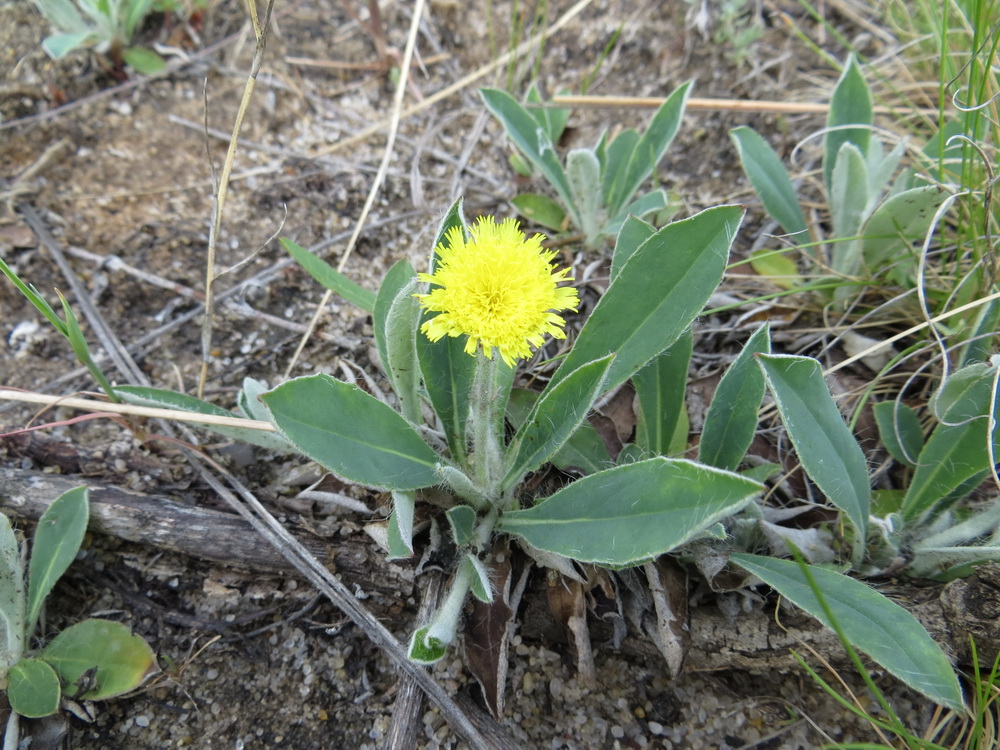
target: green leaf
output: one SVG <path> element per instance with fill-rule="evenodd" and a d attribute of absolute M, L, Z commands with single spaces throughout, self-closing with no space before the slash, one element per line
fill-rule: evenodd
<path fill-rule="evenodd" d="M 618 234 L 612 259 L 611 274 L 612 281 L 616 278 L 624 265 L 635 253 L 642 244 L 656 233 L 655 227 L 639 218 L 631 215 L 625 219 Z"/>
<path fill-rule="evenodd" d="M 857 531 L 855 557 L 862 555 L 867 531 L 871 494 L 864 455 L 836 406 L 823 377 L 819 361 L 806 357 L 761 354 L 757 356 L 793 445 L 807 474 L 831 502 L 845 512 Z"/>
<path fill-rule="evenodd" d="M 770 353 L 769 325 L 765 325 L 757 330 L 746 343 L 742 351 L 728 368 L 719 383 L 706 414 L 699 447 L 699 460 L 709 465 L 733 471 L 740 465 L 757 429 L 758 413 L 765 391 L 764 375 L 756 362 L 756 354 Z"/>
<path fill-rule="evenodd" d="M 66 324 L 56 313 L 49 303 L 44 299 L 34 286 L 23 282 L 4 260 L 0 257 L 0 270 L 42 315 L 64 336 L 68 336 Z"/>
<path fill-rule="evenodd" d="M 37 659 L 23 659 L 12 667 L 8 676 L 7 695 L 12 709 L 17 713 L 27 718 L 39 718 L 53 714 L 58 710 L 61 696 L 59 679 L 55 671 L 46 663 Z"/>
<path fill-rule="evenodd" d="M 567 157 L 566 176 L 573 198 L 573 202 L 581 223 L 579 228 L 584 232 L 586 244 L 593 246 L 598 238 L 602 220 L 599 215 L 601 195 L 600 186 L 600 166 L 594 151 L 584 148 L 578 148 L 570 151 Z"/>
<path fill-rule="evenodd" d="M 946 423 L 955 423 L 983 417 L 988 413 L 992 392 L 993 381 L 996 371 L 991 365 L 984 363 L 974 363 L 958 370 L 943 381 L 931 401 L 933 411 L 940 421 Z"/>
<path fill-rule="evenodd" d="M 844 143 L 841 148 L 832 174 L 829 201 L 833 226 L 832 267 L 837 273 L 845 275 L 856 275 L 861 267 L 860 245 L 858 238 L 869 198 L 867 191 L 867 165 L 861 152 L 852 143 Z"/>
<path fill-rule="evenodd" d="M 612 236 L 617 236 L 624 222 L 630 216 L 642 218 L 667 208 L 668 204 L 668 195 L 663 189 L 655 189 L 641 196 L 630 203 L 616 216 L 610 218 L 601 231 L 601 235 Z"/>
<path fill-rule="evenodd" d="M 395 490 L 408 490 L 431 486 L 439 482 L 433 468 L 439 459 L 436 454 L 397 412 L 356 386 L 335 379 L 324 373 L 295 379 L 279 386 L 262 397 L 272 414 L 277 427 L 301 452 L 342 477 L 363 484 Z"/>
<path fill-rule="evenodd" d="M 853 53 L 847 61 L 832 96 L 827 122 L 828 131 L 824 137 L 824 157 L 823 161 L 824 183 L 829 195 L 834 167 L 843 143 L 852 143 L 863 154 L 868 152 L 873 116 L 871 93 Z M 850 125 L 858 125 L 864 127 L 852 128 L 842 127 Z"/>
<path fill-rule="evenodd" d="M 400 404 L 400 410 L 405 418 L 414 424 L 422 423 L 421 402 L 419 397 L 420 371 L 416 348 L 416 340 L 421 313 L 420 303 L 415 294 L 419 286 L 416 278 L 412 278 L 397 294 L 391 305 L 387 315 L 385 334 L 386 359 L 387 370 Z"/>
<path fill-rule="evenodd" d="M 362 287 L 354 282 L 327 262 L 288 238 L 280 238 L 280 243 L 285 250 L 294 257 L 301 267 L 326 288 L 338 294 L 348 301 L 368 312 L 373 312 L 376 298 L 376 294 Z"/>
<path fill-rule="evenodd" d="M 168 390 L 137 386 L 116 386 L 115 391 L 125 403 L 136 405 L 178 410 L 198 414 L 239 419 L 238 415 L 213 404 L 188 395 Z M 207 424 L 198 423 L 198 426 L 225 437 L 259 446 L 268 449 L 287 453 L 295 448 L 280 434 L 235 426 Z M 257 400 L 252 408 L 260 418 L 263 407 Z M 265 389 L 255 389 L 254 394 L 255 399 Z M 271 420 L 268 415 L 263 421 Z"/>
<path fill-rule="evenodd" d="M 387 541 L 389 552 L 387 559 L 391 560 L 411 558 L 414 554 L 412 541 L 414 524 L 415 502 L 415 495 L 411 492 L 396 491 L 392 493 L 393 507 L 389 518 L 387 532 Z"/>
<path fill-rule="evenodd" d="M 761 485 L 732 473 L 710 468 L 687 460 L 656 457 L 599 472 L 576 481 L 529 509 L 505 513 L 500 519 L 499 530 L 522 537 L 533 547 L 577 560 L 605 565 L 630 565 L 668 552 L 705 531 L 718 521 L 740 510 L 762 489 Z"/>
<path fill-rule="evenodd" d="M 60 300 L 64 313 L 65 321 L 65 335 L 75 355 L 80 363 L 84 365 L 101 388 L 112 401 L 118 402 L 119 398 L 101 369 L 95 363 L 91 355 L 89 345 L 85 338 L 70 304 L 57 289 L 57 294 Z"/>
<path fill-rule="evenodd" d="M 485 565 L 473 554 L 467 552 L 462 563 L 470 569 L 470 589 L 474 597 L 484 603 L 493 603 L 493 593 L 489 573 Z"/>
<path fill-rule="evenodd" d="M 634 150 L 640 139 L 639 134 L 634 130 L 628 129 L 619 133 L 606 147 L 606 154 L 602 163 L 604 168 L 602 179 L 602 190 L 606 211 L 611 205 L 611 197 L 618 189 L 619 184 L 623 181 L 626 170 Z M 600 150 L 597 154 L 600 162 Z"/>
<path fill-rule="evenodd" d="M 424 334 L 418 334 L 416 340 L 417 353 L 426 392 L 431 404 L 441 423 L 452 457 L 459 463 L 464 461 L 466 454 L 466 424 L 469 412 L 470 396 L 475 370 L 476 358 L 464 352 L 465 342 L 461 337 L 445 337 L 433 343 Z M 447 242 L 447 231 L 459 225 L 467 236 L 466 225 L 462 211 L 462 202 L 460 198 L 452 205 L 440 225 L 434 245 L 434 249 Z M 432 254 L 431 267 L 432 272 L 437 255 Z M 424 321 L 432 315 L 425 314 Z"/>
<path fill-rule="evenodd" d="M 925 514 L 933 516 L 958 499 L 952 493 L 990 468 L 987 447 L 987 420 L 985 416 L 975 420 L 952 426 L 941 424 L 934 430 L 920 454 L 915 471 L 903 502 L 902 513 L 905 520 L 913 522 Z"/>
<path fill-rule="evenodd" d="M 57 34 L 45 38 L 42 43 L 43 50 L 54 60 L 58 60 L 77 49 L 88 46 L 95 36 L 92 30 L 78 32 Z"/>
<path fill-rule="evenodd" d="M 35 5 L 46 19 L 59 30 L 65 32 L 71 32 L 87 30 L 88 25 L 71 0 L 42 0 L 36 1 Z"/>
<path fill-rule="evenodd" d="M 124 37 L 126 41 L 130 41 L 136 28 L 150 10 L 154 0 L 130 0 L 126 5 L 126 12 L 124 20 Z"/>
<path fill-rule="evenodd" d="M 479 91 L 486 106 L 502 124 L 509 138 L 528 160 L 532 162 L 556 191 L 574 218 L 574 224 L 579 225 L 579 217 L 572 202 L 572 192 L 555 150 L 554 145 L 547 132 L 523 106 L 507 93 L 501 90 L 484 88 Z"/>
<path fill-rule="evenodd" d="M 693 346 L 693 338 L 689 328 L 663 353 L 655 357 L 635 374 L 632 379 L 636 391 L 637 405 L 636 444 L 644 450 L 657 455 L 669 455 L 674 434 L 683 412 L 688 372 Z"/>
<path fill-rule="evenodd" d="M 810 565 L 808 569 L 831 612 L 835 622 L 850 643 L 870 656 L 873 660 L 907 684 L 935 702 L 959 712 L 964 711 L 961 689 L 948 659 L 919 622 L 907 611 L 867 585 L 836 572 Z M 827 626 L 833 626 L 801 566 L 795 562 L 748 554 L 738 553 L 731 556 L 731 560 L 776 590 L 784 597 Z"/>
<path fill-rule="evenodd" d="M 788 174 L 775 151 L 759 134 L 749 127 L 740 127 L 730 131 L 730 136 L 736 146 L 743 170 L 769 215 L 779 223 L 786 234 L 792 235 L 791 240 L 805 239 L 808 233 L 807 228 L 796 193 Z M 803 237 L 796 237 L 801 232 Z"/>
<path fill-rule="evenodd" d="M 465 505 L 456 505 L 445 512 L 452 532 L 452 536 L 456 546 L 461 547 L 470 544 L 475 532 L 477 516 L 476 512 L 472 507 Z"/>
<path fill-rule="evenodd" d="M 767 250 L 761 249 L 751 253 L 750 264 L 756 273 L 770 281 L 777 286 L 787 289 L 795 288 L 803 284 L 795 261 L 786 255 L 785 251 Z"/>
<path fill-rule="evenodd" d="M 140 47 L 129 47 L 123 50 L 122 55 L 123 60 L 137 72 L 143 75 L 150 75 L 158 72 L 165 68 L 166 63 L 160 55 L 153 51 Z"/>
<path fill-rule="evenodd" d="M 79 487 L 66 492 L 54 501 L 40 518 L 33 541 L 29 569 L 28 607 L 25 633 L 29 635 L 33 631 L 45 599 L 73 561 L 82 543 L 89 522 L 89 501 L 87 487 Z"/>
<path fill-rule="evenodd" d="M 441 660 L 447 652 L 448 644 L 444 643 L 436 638 L 427 638 L 431 626 L 426 626 L 416 630 L 411 638 L 408 653 L 409 658 L 416 663 L 429 666 Z"/>
<path fill-rule="evenodd" d="M 39 658 L 48 663 L 57 673 L 67 696 L 87 700 L 101 700 L 121 695 L 138 687 L 146 677 L 156 671 L 155 656 L 146 641 L 137 635 L 133 635 L 128 627 L 120 623 L 97 619 L 87 619 L 70 627 L 58 634 L 40 654 Z M 85 685 L 77 684 L 91 670 Z M 88 685 L 84 693 L 79 692 Z"/>
<path fill-rule="evenodd" d="M 557 143 L 564 131 L 570 115 L 570 109 L 544 106 L 527 107 L 527 110 L 539 125 L 543 127 L 552 143 Z M 531 104 L 544 104 L 536 84 L 531 84 L 526 94 L 526 103 Z"/>
<path fill-rule="evenodd" d="M 412 280 L 416 278 L 416 273 L 409 261 L 404 259 L 397 262 L 387 271 L 377 292 L 372 314 L 373 324 L 373 334 L 384 372 L 391 377 L 389 370 L 387 346 L 386 342 L 390 308 L 401 290 Z"/>
<path fill-rule="evenodd" d="M 743 215 L 743 209 L 738 206 L 721 206 L 708 209 L 688 219 L 672 223 L 661 229 L 640 246 L 623 266 L 585 324 L 570 352 L 554 375 L 549 388 L 582 365 L 612 353 L 616 354 L 604 384 L 605 392 L 614 389 L 630 378 L 640 368 L 675 342 L 702 310 L 721 280 L 727 261 L 730 247 Z"/>
<path fill-rule="evenodd" d="M 878 206 L 861 230 L 861 254 L 867 268 L 877 270 L 912 252 L 912 244 L 923 242 L 934 221 L 937 211 L 943 203 L 951 197 L 950 193 L 935 185 L 929 185 L 911 189 L 893 196 Z"/>
<path fill-rule="evenodd" d="M 590 422 L 584 420 L 567 441 L 548 461 L 561 470 L 577 470 L 585 474 L 590 474 L 610 467 L 613 463 L 603 440 Z M 507 402 L 507 415 L 514 427 L 519 428 L 523 423 L 537 400 L 538 392 L 522 389 L 513 389 Z"/>
<path fill-rule="evenodd" d="M 613 355 L 608 355 L 599 360 L 582 365 L 556 385 L 545 389 L 512 441 L 507 453 L 507 471 L 501 486 L 504 490 L 514 485 L 527 473 L 538 468 L 562 446 L 583 421 L 600 392 L 607 372 L 613 360 Z"/>
<path fill-rule="evenodd" d="M 873 411 L 883 444 L 892 457 L 904 465 L 915 468 L 917 459 L 923 447 L 924 437 L 919 419 L 915 411 L 905 404 L 895 401 L 884 401 L 873 404 Z"/>
<path fill-rule="evenodd" d="M 0 600 L 3 604 L 0 608 L 0 681 L 6 673 L 8 669 L 20 660 L 24 652 L 26 631 L 26 606 L 23 570 L 16 537 L 7 516 L 0 512 Z"/>
<path fill-rule="evenodd" d="M 511 202 L 519 214 L 530 221 L 536 224 L 556 232 L 565 232 L 568 227 L 568 220 L 565 211 L 559 203 L 546 195 L 534 193 L 525 193 L 512 198 Z"/>
<path fill-rule="evenodd" d="M 608 214 L 612 216 L 617 215 L 630 200 L 642 183 L 653 171 L 659 163 L 675 136 L 681 123 L 692 83 L 687 81 L 671 93 L 655 114 L 647 129 L 638 140 L 631 152 L 626 166 L 611 186 L 611 190 L 606 192 L 607 197 L 606 201 Z"/>

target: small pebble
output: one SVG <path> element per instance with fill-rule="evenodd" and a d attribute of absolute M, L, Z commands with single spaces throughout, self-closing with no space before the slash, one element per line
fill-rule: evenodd
<path fill-rule="evenodd" d="M 143 728 L 148 727 L 150 723 L 149 716 L 141 715 L 135 718 L 135 725 Z"/>
<path fill-rule="evenodd" d="M 648 728 L 651 733 L 655 735 L 662 735 L 664 730 L 663 725 L 658 722 L 654 721 L 650 721 L 648 724 Z"/>

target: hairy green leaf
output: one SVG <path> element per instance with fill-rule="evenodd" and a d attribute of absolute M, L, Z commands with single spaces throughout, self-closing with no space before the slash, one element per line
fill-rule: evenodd
<path fill-rule="evenodd" d="M 270 410 L 276 426 L 301 452 L 342 477 L 367 485 L 394 490 L 409 490 L 435 485 L 438 481 L 434 469 L 438 456 L 397 412 L 356 386 L 334 379 L 325 373 L 293 379 L 261 397 Z"/>
<path fill-rule="evenodd" d="M 738 475 L 685 460 L 656 457 L 599 472 L 576 481 L 529 509 L 505 513 L 500 519 L 499 530 L 517 535 L 536 548 L 580 561 L 608 565 L 631 565 L 668 552 L 702 533 L 718 521 L 740 510 L 762 489 L 761 485 Z"/>
<path fill-rule="evenodd" d="M 909 686 L 936 702 L 959 712 L 964 712 L 962 693 L 956 676 L 946 656 L 920 623 L 906 610 L 865 584 L 833 571 L 810 565 L 808 571 L 828 606 L 836 624 L 849 642 Z M 790 561 L 742 553 L 732 555 L 731 560 L 776 590 L 784 597 L 829 627 L 833 626 L 801 564 Z"/>

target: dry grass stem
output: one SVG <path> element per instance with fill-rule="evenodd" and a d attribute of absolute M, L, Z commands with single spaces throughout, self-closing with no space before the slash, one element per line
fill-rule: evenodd
<path fill-rule="evenodd" d="M 39 404 L 55 407 L 65 407 L 98 413 L 109 413 L 165 419 L 193 423 L 246 428 L 266 432 L 276 432 L 276 428 L 268 422 L 232 417 L 226 417 L 194 413 L 185 411 L 107 402 L 81 398 L 56 396 L 32 392 L 0 389 L 0 400 Z"/>

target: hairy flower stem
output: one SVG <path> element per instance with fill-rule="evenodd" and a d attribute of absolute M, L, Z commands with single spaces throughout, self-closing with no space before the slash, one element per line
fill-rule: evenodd
<path fill-rule="evenodd" d="M 470 566 L 463 561 L 458 566 L 448 594 L 436 613 L 425 634 L 425 640 L 435 639 L 442 644 L 450 644 L 454 639 L 465 600 L 470 587 L 471 579 L 471 573 Z"/>
<path fill-rule="evenodd" d="M 495 388 L 496 372 L 500 362 L 493 356 L 488 356 L 481 349 L 477 354 L 477 363 L 470 400 L 472 427 L 472 457 L 475 480 L 491 502 L 495 503 L 499 496 L 499 484 L 502 477 L 502 459 L 498 427 L 497 411 L 504 406 L 499 404 Z"/>

